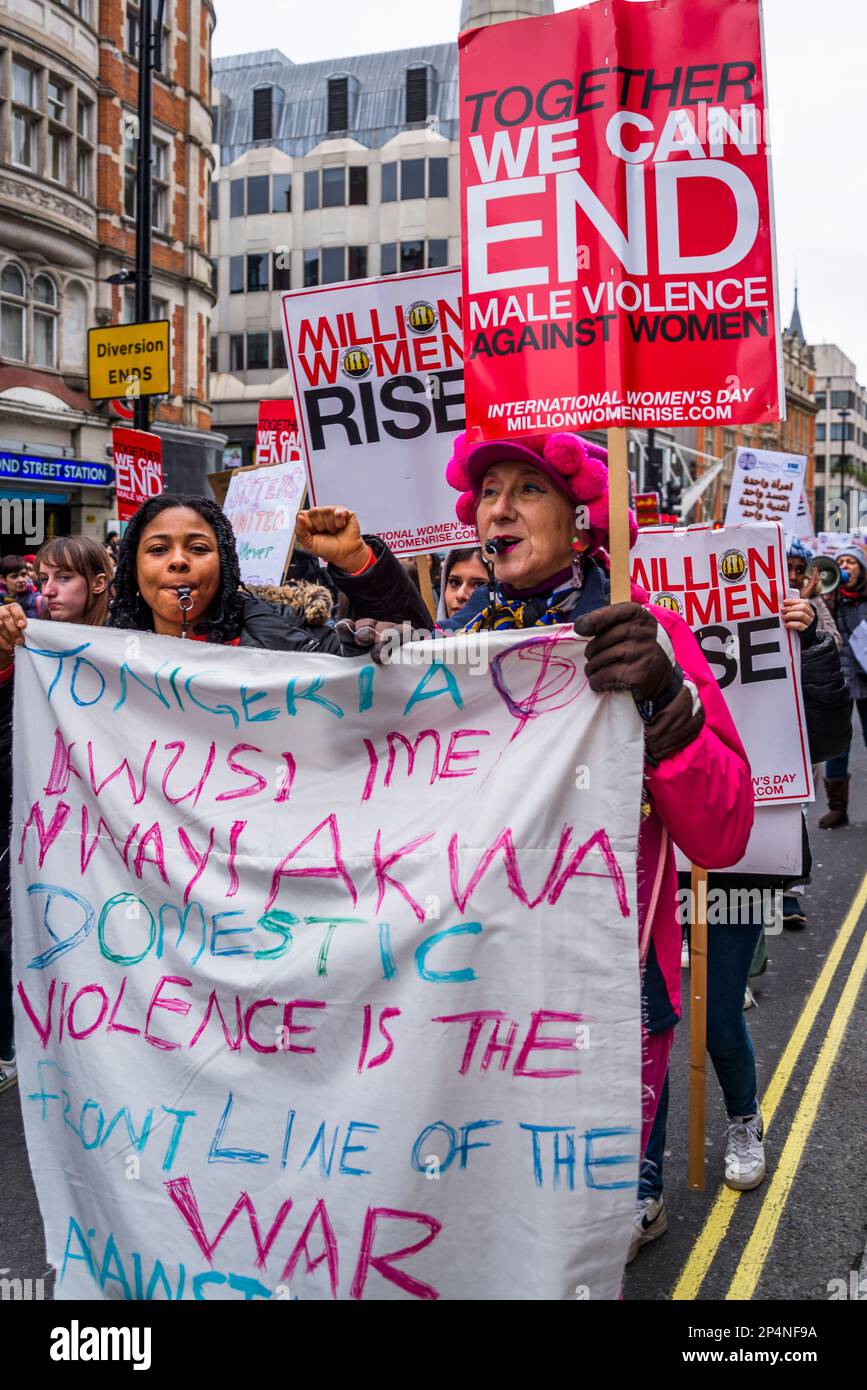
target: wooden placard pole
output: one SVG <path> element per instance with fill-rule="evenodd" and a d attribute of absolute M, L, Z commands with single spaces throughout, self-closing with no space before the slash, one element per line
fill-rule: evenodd
<path fill-rule="evenodd" d="M 706 1090 L 707 931 L 706 912 L 707 890 L 707 871 L 692 865 L 692 886 L 693 920 L 691 930 L 691 977 L 688 1184 L 690 1188 L 704 1189 Z M 610 428 L 608 433 L 609 507 L 609 548 L 612 603 L 629 601 L 631 595 L 629 572 L 627 434 L 626 428 Z"/>
<path fill-rule="evenodd" d="M 417 569 L 421 594 L 432 620 L 435 620 L 437 606 L 432 584 L 431 569 L 431 559 L 430 554 L 422 554 L 417 557 Z"/>
<path fill-rule="evenodd" d="M 695 1190 L 703 1190 L 705 1185 L 706 1067 L 707 969 L 707 870 L 696 865 L 691 866 L 690 981 L 690 1025 L 688 1186 Z"/>

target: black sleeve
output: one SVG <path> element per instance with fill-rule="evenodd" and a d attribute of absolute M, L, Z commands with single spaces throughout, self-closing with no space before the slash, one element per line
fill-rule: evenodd
<path fill-rule="evenodd" d="M 334 629 L 327 626 L 310 626 L 303 622 L 293 608 L 286 606 L 277 606 L 249 596 L 245 596 L 243 610 L 243 624 L 240 640 L 240 646 L 265 648 L 271 650 L 317 652 L 341 655 L 341 644 Z"/>
<path fill-rule="evenodd" d="M 359 576 L 353 577 L 331 566 L 327 570 L 337 586 L 350 601 L 350 616 L 367 618 L 373 621 L 387 621 L 399 624 L 407 622 L 414 628 L 423 631 L 431 631 L 433 621 L 420 594 L 407 573 L 385 543 L 377 537 L 364 536 L 377 558 L 374 565 Z"/>
<path fill-rule="evenodd" d="M 811 647 L 801 649 L 801 676 L 811 761 L 815 763 L 826 761 L 844 752 L 849 744 L 851 733 L 851 701 L 848 693 L 837 647 L 830 633 L 822 633 Z"/>

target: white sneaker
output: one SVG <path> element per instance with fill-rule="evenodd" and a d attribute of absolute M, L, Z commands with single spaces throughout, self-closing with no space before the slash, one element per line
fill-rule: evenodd
<path fill-rule="evenodd" d="M 0 1092 L 15 1084 L 17 1080 L 17 1066 L 14 1059 L 8 1060 L 0 1059 Z"/>
<path fill-rule="evenodd" d="M 724 1182 L 730 1188 L 741 1191 L 755 1189 L 764 1179 L 766 1167 L 763 1139 L 763 1124 L 761 1111 L 751 1116 L 733 1118 L 729 1123 L 726 1136 L 725 1167 Z"/>
<path fill-rule="evenodd" d="M 633 1261 L 641 1246 L 656 1239 L 667 1231 L 668 1226 L 667 1215 L 664 1198 L 647 1197 L 638 1201 L 634 1219 L 633 1231 L 626 1261 L 627 1265 Z"/>
<path fill-rule="evenodd" d="M 682 943 L 681 960 L 681 968 L 688 970 L 690 967 L 690 963 L 689 948 L 685 937 Z"/>
<path fill-rule="evenodd" d="M 746 986 L 743 1006 L 743 1010 L 746 1010 L 754 1006 L 757 1006 L 757 1002 L 753 993 L 749 985 Z"/>

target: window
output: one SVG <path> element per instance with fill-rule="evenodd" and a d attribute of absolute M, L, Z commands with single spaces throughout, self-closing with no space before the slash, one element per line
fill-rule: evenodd
<path fill-rule="evenodd" d="M 448 243 L 447 239 L 430 239 L 428 242 L 428 253 L 427 262 L 428 268 L 437 268 L 446 266 L 448 263 Z"/>
<path fill-rule="evenodd" d="M 815 398 L 817 406 L 820 410 L 824 410 L 826 407 L 826 394 L 824 391 L 815 393 Z"/>
<path fill-rule="evenodd" d="M 16 111 L 13 115 L 12 137 L 12 163 L 31 169 L 35 167 L 35 162 L 37 142 L 37 119 Z"/>
<path fill-rule="evenodd" d="M 826 435 L 825 431 L 826 429 L 825 424 L 816 424 L 816 432 L 815 437 L 817 442 L 824 442 Z"/>
<path fill-rule="evenodd" d="M 167 231 L 169 215 L 168 205 L 169 161 L 169 146 L 162 141 L 154 140 L 152 147 L 152 225 L 155 230 Z"/>
<path fill-rule="evenodd" d="M 211 271 L 210 278 L 211 288 L 215 295 L 218 294 L 218 260 L 214 257 L 210 263 Z"/>
<path fill-rule="evenodd" d="M 428 114 L 427 91 L 427 67 L 417 67 L 408 69 L 406 75 L 406 124 L 425 122 Z"/>
<path fill-rule="evenodd" d="M 268 175 L 247 178 L 247 215 L 270 212 L 270 179 Z"/>
<path fill-rule="evenodd" d="M 349 168 L 349 205 L 367 205 L 368 199 L 367 166 L 354 166 Z"/>
<path fill-rule="evenodd" d="M 327 93 L 327 129 L 329 133 L 346 131 L 349 125 L 348 112 L 348 78 L 329 78 Z"/>
<path fill-rule="evenodd" d="M 240 217 L 245 215 L 245 180 L 240 178 L 230 180 L 230 217 Z"/>
<path fill-rule="evenodd" d="M 79 97 L 77 112 L 77 133 L 80 138 L 91 141 L 93 137 L 93 104 Z"/>
<path fill-rule="evenodd" d="M 397 162 L 382 164 L 381 202 L 385 203 L 397 201 Z"/>
<path fill-rule="evenodd" d="M 832 423 L 830 431 L 830 439 L 833 441 L 850 440 L 854 440 L 854 425 L 850 422 L 846 422 L 845 427 L 845 434 L 843 423 Z"/>
<path fill-rule="evenodd" d="M 304 172 L 304 211 L 318 209 L 320 205 L 319 191 L 320 179 L 319 170 Z"/>
<path fill-rule="evenodd" d="M 266 369 L 269 365 L 269 332 L 248 332 L 247 337 L 247 370 Z"/>
<path fill-rule="evenodd" d="M 275 291 L 283 291 L 291 289 L 290 254 L 288 247 L 282 247 L 273 253 L 273 262 L 272 275 L 273 287 Z"/>
<path fill-rule="evenodd" d="M 232 334 L 230 337 L 230 356 L 229 371 L 244 371 L 244 337 L 240 334 Z"/>
<path fill-rule="evenodd" d="M 382 245 L 381 250 L 381 265 L 380 272 L 382 276 L 396 273 L 397 267 L 397 247 L 396 243 L 387 243 Z"/>
<path fill-rule="evenodd" d="M 305 250 L 303 264 L 304 268 L 303 281 L 305 287 L 315 286 L 319 284 L 319 253 L 315 250 Z"/>
<path fill-rule="evenodd" d="M 47 100 L 49 116 L 54 120 L 65 124 L 67 120 L 68 89 L 52 78 L 49 78 L 47 86 Z"/>
<path fill-rule="evenodd" d="M 89 23 L 91 22 L 91 4 L 92 0 L 77 0 L 77 11 L 82 20 Z"/>
<path fill-rule="evenodd" d="M 35 277 L 33 288 L 34 311 L 33 316 L 33 342 L 34 360 L 37 365 L 52 368 L 56 367 L 56 351 L 58 299 L 56 286 L 49 276 L 43 274 Z"/>
<path fill-rule="evenodd" d="M 291 212 L 291 174 L 274 174 L 272 178 L 272 211 L 276 213 L 286 213 Z"/>
<path fill-rule="evenodd" d="M 348 251 L 348 269 L 347 280 L 363 279 L 367 277 L 367 247 L 349 246 Z"/>
<path fill-rule="evenodd" d="M 425 161 L 422 159 L 400 160 L 401 176 L 401 187 L 400 196 L 402 200 L 425 198 Z"/>
<path fill-rule="evenodd" d="M 260 87 L 253 90 L 253 141 L 263 141 L 272 139 L 272 87 Z"/>
<path fill-rule="evenodd" d="M 217 221 L 219 214 L 219 184 L 215 179 L 210 186 L 210 218 Z"/>
<path fill-rule="evenodd" d="M 218 348 L 219 340 L 217 334 L 210 337 L 209 369 L 212 374 L 218 372 Z"/>
<path fill-rule="evenodd" d="M 269 289 L 268 276 L 268 257 L 266 253 L 247 254 L 247 292 L 255 292 Z"/>
<path fill-rule="evenodd" d="M 138 55 L 140 20 L 138 7 L 130 4 L 128 0 L 126 18 L 125 33 L 126 53 L 134 58 Z"/>
<path fill-rule="evenodd" d="M 428 194 L 429 198 L 440 197 L 448 197 L 448 160 L 444 158 L 433 158 L 428 161 Z"/>
<path fill-rule="evenodd" d="M 288 366 L 285 353 L 285 345 L 282 330 L 278 329 L 272 331 L 272 368 L 285 368 Z"/>
<path fill-rule="evenodd" d="M 91 182 L 92 152 L 88 149 L 79 144 L 76 157 L 76 191 L 81 198 L 91 200 Z"/>
<path fill-rule="evenodd" d="M 842 409 L 846 408 L 851 409 L 854 407 L 854 393 L 850 391 L 831 391 L 831 409 Z"/>
<path fill-rule="evenodd" d="M 4 359 L 25 360 L 25 282 L 24 275 L 20 268 L 12 262 L 4 266 L 0 278 L 0 355 Z"/>
<path fill-rule="evenodd" d="M 418 240 L 401 242 L 401 259 L 400 268 L 401 272 L 406 272 L 424 269 L 424 241 Z"/>
<path fill-rule="evenodd" d="M 53 181 L 63 184 L 67 182 L 68 158 L 68 137 L 60 132 L 50 128 L 48 138 L 48 175 Z"/>
<path fill-rule="evenodd" d="M 230 293 L 244 293 L 244 260 L 243 256 L 232 256 L 230 259 Z"/>
<path fill-rule="evenodd" d="M 337 168 L 330 167 L 322 169 L 322 207 L 329 207 L 344 206 L 346 202 L 346 171 L 344 167 Z"/>
<path fill-rule="evenodd" d="M 124 214 L 131 218 L 135 216 L 136 196 L 136 142 L 132 134 L 132 128 L 124 116 L 123 133 L 124 167 Z"/>
<path fill-rule="evenodd" d="M 219 141 L 219 105 L 211 105 L 210 110 L 212 125 L 212 139 L 215 143 Z"/>
<path fill-rule="evenodd" d="M 136 322 L 135 291 L 133 288 L 124 288 L 122 293 L 121 314 L 121 323 L 128 324 Z"/>
<path fill-rule="evenodd" d="M 37 105 L 36 88 L 36 72 L 20 62 L 12 60 L 12 97 L 14 102 L 35 109 Z"/>
<path fill-rule="evenodd" d="M 321 255 L 322 271 L 322 284 L 341 282 L 345 279 L 345 247 L 333 247 L 323 248 Z"/>
<path fill-rule="evenodd" d="M 151 301 L 150 321 L 164 320 L 168 320 L 170 316 L 169 311 L 169 303 L 167 300 L 152 296 Z"/>

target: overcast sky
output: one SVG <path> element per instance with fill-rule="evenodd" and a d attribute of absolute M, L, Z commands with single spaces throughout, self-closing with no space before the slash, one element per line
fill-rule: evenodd
<path fill-rule="evenodd" d="M 867 51 L 867 9 L 862 0 L 764 0 L 765 31 L 772 130 L 780 287 L 784 320 L 789 321 L 796 266 L 803 324 L 809 340 L 835 342 L 856 362 L 862 382 L 867 378 L 867 161 L 864 150 L 867 109 L 864 56 Z M 438 0 L 432 4 L 385 0 L 215 0 L 218 21 L 213 46 L 215 57 L 276 47 L 298 62 L 449 41 L 456 36 L 461 0 Z M 573 0 L 555 0 L 556 10 L 578 8 Z"/>

